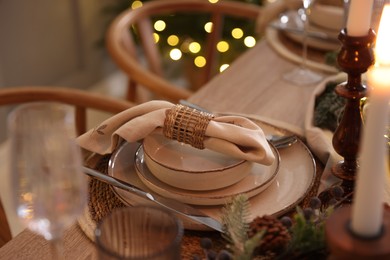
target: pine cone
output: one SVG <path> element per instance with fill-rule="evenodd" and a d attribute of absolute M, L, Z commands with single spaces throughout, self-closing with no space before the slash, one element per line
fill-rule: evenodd
<path fill-rule="evenodd" d="M 290 234 L 287 228 L 276 218 L 266 215 L 262 217 L 257 217 L 250 223 L 249 227 L 248 236 L 252 237 L 259 232 L 266 230 L 264 235 L 259 246 L 254 250 L 254 255 L 262 255 L 270 253 L 280 253 L 287 245 L 291 238 Z"/>

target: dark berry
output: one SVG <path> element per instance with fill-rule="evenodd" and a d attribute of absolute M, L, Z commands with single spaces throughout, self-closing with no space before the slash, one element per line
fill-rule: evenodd
<path fill-rule="evenodd" d="M 306 220 L 309 221 L 314 214 L 314 212 L 312 208 L 307 208 L 303 209 L 303 214 Z"/>
<path fill-rule="evenodd" d="M 334 198 L 338 200 L 342 198 L 344 194 L 344 189 L 340 186 L 335 186 L 330 189 L 330 193 Z"/>
<path fill-rule="evenodd" d="M 280 220 L 283 225 L 287 228 L 290 228 L 292 225 L 292 220 L 291 218 L 287 216 L 283 216 Z"/>
<path fill-rule="evenodd" d="M 229 251 L 225 250 L 221 250 L 218 255 L 217 258 L 219 260 L 232 260 L 233 258 L 233 257 Z"/>
<path fill-rule="evenodd" d="M 212 250 L 208 250 L 207 255 L 207 259 L 212 260 L 217 259 L 217 255 L 218 255 L 216 251 Z"/>
<path fill-rule="evenodd" d="M 202 238 L 201 237 L 200 244 L 201 248 L 204 249 L 208 250 L 212 248 L 213 247 L 213 243 L 211 239 L 206 237 Z"/>
<path fill-rule="evenodd" d="M 309 204 L 310 208 L 314 209 L 318 209 L 320 208 L 322 203 L 320 199 L 317 197 L 312 197 L 310 200 Z"/>

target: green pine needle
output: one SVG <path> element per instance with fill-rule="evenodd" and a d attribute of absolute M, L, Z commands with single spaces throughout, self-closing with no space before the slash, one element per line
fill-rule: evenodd
<path fill-rule="evenodd" d="M 264 232 L 261 232 L 250 239 L 248 238 L 249 222 L 248 220 L 250 215 L 249 204 L 248 199 L 246 195 L 241 194 L 233 198 L 233 200 L 228 204 L 226 204 L 222 211 L 222 222 L 225 228 L 224 238 L 228 241 L 230 249 L 233 251 L 234 259 L 241 259 L 239 260 L 251 259 L 253 251 L 260 243 Z"/>
<path fill-rule="evenodd" d="M 303 211 L 300 207 L 297 207 L 297 212 L 294 217 L 296 223 L 291 227 L 292 239 L 289 246 L 287 252 L 299 252 L 302 254 L 315 251 L 324 250 L 326 249 L 325 232 L 325 220 L 330 210 L 326 210 L 326 214 L 319 216 L 312 216 L 308 221 L 305 217 Z"/>

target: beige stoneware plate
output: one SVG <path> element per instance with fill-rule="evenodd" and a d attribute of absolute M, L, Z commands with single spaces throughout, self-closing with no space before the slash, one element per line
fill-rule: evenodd
<path fill-rule="evenodd" d="M 197 205 L 219 205 L 227 203 L 235 196 L 239 194 L 246 194 L 249 198 L 254 196 L 265 190 L 276 178 L 279 168 L 279 152 L 273 147 L 273 151 L 276 159 L 271 166 L 267 166 L 255 163 L 247 176 L 240 181 L 234 184 L 224 188 L 205 191 L 197 191 L 181 189 L 168 185 L 154 176 L 148 168 L 145 162 L 145 155 L 142 145 L 136 153 L 135 162 L 136 171 L 140 179 L 148 188 L 162 196 L 174 199 L 185 203 Z M 211 184 L 219 180 L 210 180 Z M 207 181 L 207 179 L 202 181 Z"/>
<path fill-rule="evenodd" d="M 308 193 L 314 182 L 316 174 L 316 167 L 314 159 L 310 151 L 304 143 L 300 140 L 290 148 L 284 149 L 279 151 L 280 157 L 280 165 L 278 173 L 275 179 L 267 189 L 249 200 L 251 213 L 250 220 L 255 218 L 256 216 L 269 215 L 279 216 L 293 209 Z M 131 183 L 143 189 L 152 192 L 139 178 L 135 169 L 135 156 L 136 152 L 139 147 L 137 143 L 123 145 L 113 154 L 109 162 L 108 171 L 109 175 Z M 126 204 L 130 206 L 149 202 L 131 193 L 116 188 L 112 188 L 118 197 Z M 251 119 L 263 129 L 266 134 L 290 134 L 290 132 L 263 122 L 258 120 Z M 210 216 L 221 221 L 221 214 L 222 204 L 215 206 L 194 206 Z M 187 229 L 202 230 L 207 229 L 202 225 L 184 221 L 184 225 Z"/>
<path fill-rule="evenodd" d="M 142 163 L 145 163 L 152 174 L 161 182 L 180 189 L 199 191 L 205 191 L 223 188 L 230 186 L 240 181 L 249 175 L 252 167 L 253 163 L 242 159 L 233 158 L 233 157 L 207 149 L 198 149 L 186 144 L 181 143 L 175 140 L 168 139 L 160 133 L 153 133 L 143 139 Z M 146 183 L 152 183 L 150 180 Z M 143 167 L 138 168 L 143 169 Z"/>

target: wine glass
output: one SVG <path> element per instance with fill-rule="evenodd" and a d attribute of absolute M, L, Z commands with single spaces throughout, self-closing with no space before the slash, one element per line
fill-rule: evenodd
<path fill-rule="evenodd" d="M 10 169 L 13 194 L 13 202 L 18 216 L 30 230 L 41 235 L 52 244 L 53 259 L 63 259 L 62 237 L 65 229 L 73 223 L 81 213 L 86 203 L 87 193 L 86 177 L 82 173 L 82 163 L 80 151 L 74 140 L 75 134 L 74 128 L 73 113 L 63 105 L 52 103 L 38 102 L 23 105 L 15 109 L 8 118 L 8 128 L 11 145 L 10 150 Z"/>
<path fill-rule="evenodd" d="M 310 12 L 310 9 L 314 1 L 315 0 L 303 0 L 303 12 L 300 13 L 300 17 L 303 23 L 302 54 L 302 60 L 300 66 L 285 74 L 283 76 L 284 79 L 297 85 L 310 85 L 319 82 L 323 77 L 323 76 L 307 68 L 307 39 L 308 37 L 307 32 L 308 20 L 308 16 Z"/>

